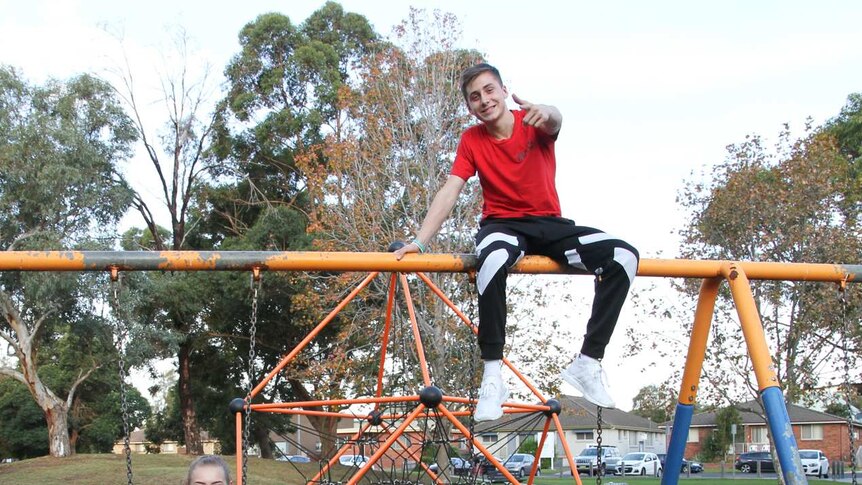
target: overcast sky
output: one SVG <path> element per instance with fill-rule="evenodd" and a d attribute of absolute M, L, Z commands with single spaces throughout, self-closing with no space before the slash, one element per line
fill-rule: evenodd
<path fill-rule="evenodd" d="M 862 92 L 862 2 L 852 1 L 673 1 L 544 1 L 533 4 L 520 1 L 469 2 L 448 0 L 403 2 L 347 0 L 339 3 L 347 10 L 366 16 L 380 34 L 388 34 L 392 26 L 407 17 L 409 6 L 453 12 L 463 23 L 463 46 L 477 48 L 500 69 L 510 92 L 530 101 L 557 105 L 565 119 L 557 146 L 559 191 L 565 216 L 623 237 L 639 248 L 643 257 L 675 257 L 678 240 L 672 233 L 685 223 L 674 198 L 689 173 L 722 161 L 726 146 L 754 132 L 773 140 L 785 121 L 798 130 L 809 116 L 818 124 L 837 114 L 850 93 Z M 152 0 L 147 2 L 0 0 L 0 62 L 21 68 L 26 77 L 37 83 L 48 77 L 64 78 L 82 71 L 100 72 L 117 61 L 103 27 L 121 33 L 134 62 L 153 60 L 169 29 L 183 27 L 218 73 L 238 49 L 237 32 L 259 14 L 277 10 L 299 23 L 324 2 L 246 0 L 241 2 L 179 1 Z M 611 352 L 606 362 L 619 405 L 627 410 L 638 387 L 623 382 L 635 369 Z"/>

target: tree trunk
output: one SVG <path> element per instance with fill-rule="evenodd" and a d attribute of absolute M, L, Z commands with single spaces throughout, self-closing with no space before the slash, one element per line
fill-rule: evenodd
<path fill-rule="evenodd" d="M 272 442 L 269 438 L 269 432 L 268 428 L 256 424 L 253 429 L 254 438 L 258 445 L 260 452 L 260 458 L 267 459 L 273 459 L 273 453 Z"/>
<path fill-rule="evenodd" d="M 44 407 L 44 415 L 48 426 L 49 450 L 52 457 L 65 457 L 70 456 L 74 453 L 70 442 L 67 410 L 63 403 L 55 402 Z"/>
<path fill-rule="evenodd" d="M 178 382 L 181 412 L 186 449 L 188 454 L 199 455 L 203 454 L 203 448 L 199 429 L 196 418 L 196 413 L 194 409 L 191 388 L 190 357 L 190 343 L 186 342 L 182 342 L 179 347 L 178 358 L 178 367 L 179 371 Z"/>

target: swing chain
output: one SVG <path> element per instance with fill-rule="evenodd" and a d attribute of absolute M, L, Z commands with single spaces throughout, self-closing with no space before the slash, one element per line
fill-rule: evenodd
<path fill-rule="evenodd" d="M 242 448 L 243 452 L 242 463 L 242 484 L 247 484 L 248 453 L 251 418 L 251 393 L 253 389 L 253 380 L 255 369 L 254 362 L 256 358 L 256 338 L 258 311 L 259 293 L 261 282 L 259 268 L 254 268 L 252 276 L 252 286 L 253 290 L 251 318 L 250 323 L 250 339 L 248 357 L 248 374 L 249 386 L 246 400 L 246 404 L 242 437 Z"/>
<path fill-rule="evenodd" d="M 850 343 L 849 330 L 847 320 L 846 280 L 839 286 L 839 293 L 841 305 L 842 317 L 842 343 L 844 358 L 844 388 L 848 409 L 848 426 L 850 446 L 851 480 L 852 485 L 857 485 L 856 464 L 856 447 L 854 435 L 853 416 L 852 397 L 849 357 L 849 347 Z"/>
<path fill-rule="evenodd" d="M 126 384 L 125 342 L 127 335 L 127 330 L 121 312 L 119 296 L 119 274 L 117 268 L 111 268 L 111 280 L 112 298 L 116 322 L 117 332 L 118 368 L 120 387 L 121 410 L 123 426 L 124 448 L 124 454 L 126 459 L 127 479 L 129 485 L 133 485 L 132 458 L 131 460 L 129 415 L 127 397 Z"/>
<path fill-rule="evenodd" d="M 596 441 L 597 445 L 596 452 L 596 485 L 602 485 L 602 474 L 603 476 L 602 467 L 602 440 L 603 442 L 602 433 L 602 407 L 597 405 L 597 434 Z"/>

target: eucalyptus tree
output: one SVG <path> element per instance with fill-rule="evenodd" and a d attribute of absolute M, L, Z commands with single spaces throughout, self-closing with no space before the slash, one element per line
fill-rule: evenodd
<path fill-rule="evenodd" d="M 14 69 L 3 66 L 0 70 L 0 250 L 28 250 L 104 248 L 113 235 L 114 225 L 132 202 L 132 192 L 118 172 L 117 164 L 129 157 L 136 132 L 110 87 L 104 82 L 87 75 L 78 76 L 66 81 L 50 80 L 43 85 L 31 85 Z M 110 362 L 115 351 L 103 312 L 102 295 L 91 276 L 77 274 L 7 273 L 0 275 L 0 306 L 4 318 L 0 322 L 0 336 L 8 346 L 8 358 L 0 358 L 0 375 L 10 377 L 24 384 L 43 414 L 48 426 L 48 449 L 53 456 L 67 456 L 74 452 L 69 435 L 69 413 L 81 387 L 96 370 Z"/>

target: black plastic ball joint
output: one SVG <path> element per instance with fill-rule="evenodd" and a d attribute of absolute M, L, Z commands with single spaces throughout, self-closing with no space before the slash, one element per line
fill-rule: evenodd
<path fill-rule="evenodd" d="M 382 424 L 383 421 L 382 416 L 382 412 L 378 410 L 373 410 L 366 418 L 369 423 L 374 426 L 378 426 Z"/>
<path fill-rule="evenodd" d="M 559 415 L 562 410 L 561 402 L 556 399 L 550 399 L 544 403 L 547 407 L 551 408 L 543 414 L 549 417 L 553 415 Z"/>
<path fill-rule="evenodd" d="M 420 391 L 419 396 L 421 403 L 428 408 L 436 408 L 441 403 L 443 398 L 443 394 L 441 390 L 437 387 L 432 385 L 424 388 Z"/>
<path fill-rule="evenodd" d="M 246 401 L 242 398 L 235 398 L 229 402 L 229 408 L 230 412 L 234 414 L 243 412 L 245 411 Z"/>
<path fill-rule="evenodd" d="M 393 241 L 388 247 L 388 252 L 394 252 L 400 249 L 405 246 L 406 246 L 406 243 L 402 241 Z"/>

